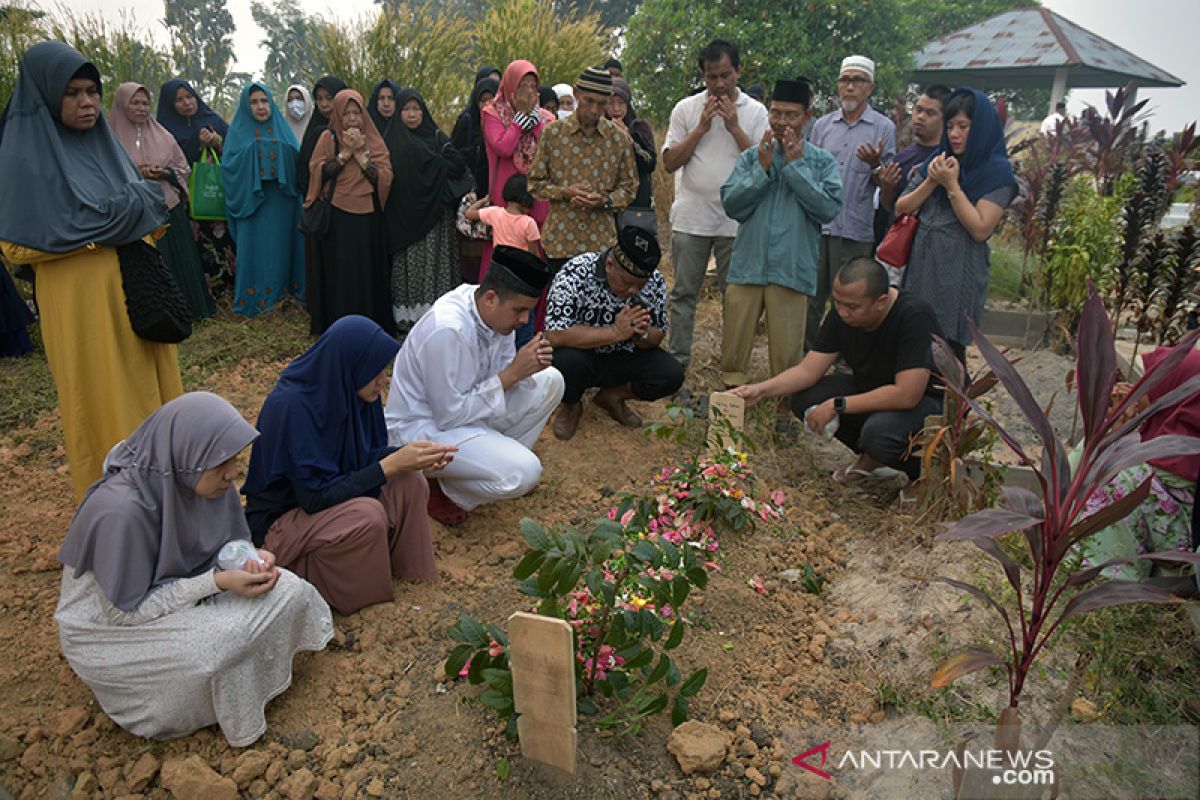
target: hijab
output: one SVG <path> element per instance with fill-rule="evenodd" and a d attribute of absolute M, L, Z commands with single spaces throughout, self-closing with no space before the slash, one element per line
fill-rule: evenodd
<path fill-rule="evenodd" d="M 974 96 L 974 109 L 964 154 L 956 157 L 959 164 L 959 184 L 973 204 L 986 194 L 1005 186 L 1016 186 L 1016 181 L 1005 145 L 1003 127 L 995 107 L 983 92 L 971 88 L 957 88 L 942 106 L 947 107 L 954 97 L 968 94 Z M 941 143 L 918 169 L 923 178 L 927 175 L 930 161 L 939 154 L 954 155 L 944 128 Z M 945 190 L 939 186 L 935 193 L 945 196 Z"/>
<path fill-rule="evenodd" d="M 293 361 L 284 371 L 263 404 L 257 424 L 263 435 L 252 449 L 244 494 L 258 495 L 285 478 L 306 489 L 319 491 L 381 459 L 388 449 L 387 431 L 381 398 L 367 404 L 356 393 L 370 382 L 393 361 L 401 346 L 378 325 L 364 316 L 344 316 L 331 325 L 307 351 Z"/>
<path fill-rule="evenodd" d="M 355 158 L 344 165 L 338 173 L 332 199 L 333 205 L 350 213 L 361 214 L 371 213 L 374 209 L 373 193 L 377 191 L 381 207 L 386 203 L 392 182 L 392 170 L 387 147 L 369 115 L 364 114 L 361 129 L 365 138 L 370 160 L 378 169 L 376 186 L 372 186 Z M 364 105 L 361 94 L 352 89 L 344 89 L 335 96 L 329 127 L 332 134 L 340 139 L 344 136 L 346 128 L 342 119 L 348 105 L 355 102 L 361 110 Z M 314 183 L 307 188 L 306 206 L 316 200 L 321 188 L 320 183 Z M 333 137 L 329 137 L 330 158 L 336 154 L 333 150 Z"/>
<path fill-rule="evenodd" d="M 540 77 L 535 66 L 531 62 L 524 60 L 515 60 L 508 65 L 503 74 L 498 91 L 494 98 L 484 106 L 483 113 L 497 118 L 505 128 L 512 124 L 516 111 L 512 103 L 521 80 L 528 74 L 533 74 L 540 87 Z M 548 112 L 535 106 L 534 111 L 541 119 L 541 123 L 528 131 L 523 131 L 512 155 L 512 160 L 518 173 L 527 174 L 532 163 L 541 126 L 555 118 Z"/>
<path fill-rule="evenodd" d="M 315 99 L 318 89 L 324 89 L 330 94 L 331 98 L 347 87 L 344 81 L 334 76 L 326 75 L 319 79 L 314 85 L 312 92 L 313 103 L 312 112 L 303 136 L 300 140 L 300 145 L 296 171 L 297 175 L 298 185 L 307 189 L 309 182 L 309 165 L 319 137 L 328 125 L 329 119 L 317 108 Z"/>
<path fill-rule="evenodd" d="M 297 142 L 302 142 L 306 128 L 314 113 L 314 101 L 308 88 L 300 84 L 291 84 L 284 95 L 285 109 L 285 116 Z M 305 112 L 299 119 L 295 118 L 287 108 L 288 98 L 293 90 L 298 91 L 302 96 L 305 106 Z"/>
<path fill-rule="evenodd" d="M 565 96 L 569 96 L 574 100 L 573 88 L 570 84 L 560 83 L 552 87 L 557 97 L 560 99 Z M 560 108 L 557 115 L 558 119 L 565 119 L 573 113 L 573 110 L 567 110 Z"/>
<path fill-rule="evenodd" d="M 486 77 L 476 83 L 471 93 L 468 105 L 461 116 L 459 124 L 465 127 L 466 141 L 456 143 L 472 171 L 474 177 L 477 196 L 482 197 L 488 192 L 489 170 L 487 155 L 482 136 L 480 97 L 486 93 L 494 97 L 499 88 L 499 82 L 496 78 Z"/>
<path fill-rule="evenodd" d="M 390 154 L 394 183 L 405 190 L 391 193 L 384 210 L 388 234 L 390 252 L 394 254 L 423 239 L 444 216 L 445 206 L 441 199 L 444 186 L 448 180 L 461 176 L 467 167 L 460 152 L 449 145 L 449 141 L 433 120 L 423 98 L 417 90 L 407 86 L 397 96 L 397 116 L 409 101 L 417 100 L 424 115 L 417 129 L 411 130 L 400 119 L 386 130 L 384 140 Z"/>
<path fill-rule="evenodd" d="M 255 212 L 264 199 L 263 182 L 277 181 L 281 191 L 290 196 L 301 196 L 296 181 L 296 162 L 298 147 L 287 121 L 279 110 L 265 85 L 259 82 L 250 82 L 243 88 L 238 109 L 230 126 L 229 133 L 223 149 L 222 172 L 227 214 L 236 219 L 246 219 Z M 265 92 L 272 115 L 261 123 L 254 118 L 250 103 L 250 93 L 256 89 Z"/>
<path fill-rule="evenodd" d="M 501 74 L 501 71 L 497 67 L 490 65 L 485 65 L 478 69 L 475 75 L 474 82 L 476 84 L 485 79 L 491 79 L 492 73 Z"/>
<path fill-rule="evenodd" d="M 213 568 L 219 549 L 230 540 L 251 538 L 236 487 L 231 487 L 219 497 L 210 499 L 197 496 L 193 491 L 203 472 L 227 461 L 253 442 L 259 434 L 224 398 L 205 392 L 189 392 L 167 403 L 147 418 L 110 456 L 105 474 L 91 486 L 74 517 L 57 559 L 74 570 L 77 578 L 90 571 L 110 602 L 122 611 L 134 611 L 152 590 L 172 581 L 197 575 Z"/>
<path fill-rule="evenodd" d="M 622 98 L 626 104 L 626 112 L 622 120 L 631 136 L 637 139 L 640 146 L 653 154 L 655 148 L 653 134 L 648 123 L 644 120 L 637 118 L 632 103 L 631 89 L 629 83 L 622 78 L 612 78 L 614 94 Z"/>
<path fill-rule="evenodd" d="M 391 118 L 384 117 L 378 110 L 377 105 L 381 89 L 385 87 L 390 87 L 394 98 L 398 97 L 401 87 L 395 82 L 385 78 L 377 83 L 373 89 L 366 110 L 378 131 L 382 134 L 386 129 L 390 121 L 396 118 L 399 112 L 399 105 Z"/>
<path fill-rule="evenodd" d="M 152 100 L 149 90 L 143 85 L 131 82 L 120 84 L 116 90 L 110 112 L 109 119 L 112 130 L 135 164 L 170 169 L 175 173 L 175 179 L 181 187 L 187 184 L 190 167 L 175 138 L 151 114 L 142 126 L 135 125 L 127 114 L 130 101 L 139 91 L 144 92 L 148 101 Z M 158 183 L 163 192 L 168 208 L 174 208 L 181 199 L 178 189 L 168 179 L 158 179 Z"/>
<path fill-rule="evenodd" d="M 157 121 L 173 135 L 189 163 L 196 163 L 200 158 L 200 130 L 206 127 L 211 128 L 224 138 L 228 129 L 228 123 L 202 100 L 190 83 L 182 79 L 171 79 L 161 86 L 157 114 Z M 175 110 L 175 98 L 180 88 L 184 88 L 197 100 L 197 111 L 190 117 L 184 117 Z"/>
<path fill-rule="evenodd" d="M 114 246 L 132 243 L 163 225 L 167 210 L 161 191 L 155 183 L 144 180 L 100 112 L 94 126 L 84 132 L 67 128 L 59 119 L 63 95 L 69 82 L 77 76 L 93 79 L 102 91 L 99 73 L 79 52 L 62 42 L 44 42 L 31 46 L 23 56 L 17 85 L 7 108 L 0 150 L 0 180 L 7 190 L 0 193 L 0 239 L 44 252 L 67 253 L 92 243 Z"/>
<path fill-rule="evenodd" d="M 1200 436 L 1200 395 L 1193 395 L 1179 403 L 1160 410 L 1143 421 L 1140 428 L 1140 434 L 1143 441 L 1170 434 Z M 1151 403 L 1177 388 L 1200 372 L 1200 351 L 1193 350 L 1167 375 L 1148 391 L 1147 396 Z M 1200 455 L 1193 454 L 1150 460 L 1151 465 L 1192 481 L 1200 472 Z M 1148 373 L 1171 352 L 1173 348 L 1164 346 L 1143 354 L 1144 371 Z"/>

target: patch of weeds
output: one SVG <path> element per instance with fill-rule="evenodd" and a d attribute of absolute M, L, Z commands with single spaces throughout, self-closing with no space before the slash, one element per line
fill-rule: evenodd
<path fill-rule="evenodd" d="M 511 772 L 511 764 L 507 758 L 500 758 L 495 763 L 495 771 L 498 779 L 502 782 L 507 781 Z"/>
<path fill-rule="evenodd" d="M 8 432 L 19 427 L 31 424 L 37 417 L 58 404 L 57 396 L 52 377 L 46 360 L 39 327 L 34 326 L 29 329 L 34 348 L 32 352 L 21 357 L 0 359 L 0 431 Z"/>
<path fill-rule="evenodd" d="M 242 318 L 222 309 L 217 316 L 196 323 L 191 337 L 178 346 L 179 359 L 186 389 L 191 390 L 204 385 L 211 374 L 230 367 L 249 357 L 268 362 L 292 359 L 308 348 L 313 341 L 309 333 L 309 315 L 304 311 L 290 304 L 253 319 Z"/>
<path fill-rule="evenodd" d="M 805 562 L 802 567 L 802 574 L 800 580 L 801 586 L 806 593 L 817 595 L 822 593 L 826 583 L 826 578 L 817 573 L 810 562 Z"/>
<path fill-rule="evenodd" d="M 1200 662 L 1192 648 L 1195 633 L 1184 608 L 1144 605 L 1131 605 L 1105 609 L 1081 618 L 1068 628 L 1063 643 L 1080 652 L 1088 652 L 1093 655 L 1084 674 L 1082 691 L 1095 700 L 1106 723 L 1116 725 L 1175 725 L 1200 723 Z"/>

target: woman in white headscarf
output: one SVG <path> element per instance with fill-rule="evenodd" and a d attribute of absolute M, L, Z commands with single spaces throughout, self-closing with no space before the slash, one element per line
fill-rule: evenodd
<path fill-rule="evenodd" d="M 295 137 L 297 142 L 302 142 L 309 122 L 313 115 L 314 106 L 312 98 L 308 88 L 300 84 L 293 84 L 288 87 L 285 97 L 285 105 L 284 116 Z"/>
<path fill-rule="evenodd" d="M 73 520 L 58 557 L 63 564 L 60 599 L 55 615 L 64 656 L 112 720 L 137 736 L 174 739 L 217 722 L 229 743 L 237 748 L 251 744 L 266 730 L 264 704 L 290 686 L 294 653 L 324 648 L 333 634 L 329 608 L 312 585 L 277 566 L 272 552 L 252 549 L 248 525 L 233 481 L 239 470 L 238 457 L 259 435 L 228 402 L 213 393 L 195 392 L 176 398 L 148 417 L 109 457 L 104 476 L 91 487 Z M 218 554 L 232 541 L 243 540 L 246 553 L 220 569 Z"/>
<path fill-rule="evenodd" d="M 569 84 L 561 83 L 553 86 L 553 90 L 558 97 L 559 107 L 557 114 L 559 119 L 563 119 L 574 113 L 575 107 L 575 99 L 573 93 L 573 87 Z"/>

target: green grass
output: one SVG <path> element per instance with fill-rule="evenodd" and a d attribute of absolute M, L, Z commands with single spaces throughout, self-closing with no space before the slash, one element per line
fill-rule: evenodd
<path fill-rule="evenodd" d="M 1016 301 L 1024 299 L 1030 291 L 1030 280 L 1038 268 L 1038 258 L 1031 254 L 1026 270 L 1027 277 L 1025 287 L 1021 286 L 1023 255 L 1019 242 L 1010 241 L 1002 236 L 995 236 L 989 241 L 991 268 L 988 293 L 991 300 Z"/>
<path fill-rule="evenodd" d="M 1100 610 L 1086 615 L 1065 630 L 1058 645 L 1093 654 L 1081 685 L 1081 692 L 1095 701 L 1107 724 L 1141 725 L 1158 724 L 1168 725 L 1200 724 L 1200 659 L 1190 647 L 1195 635 L 1184 608 L 1138 604 Z"/>
<path fill-rule="evenodd" d="M 212 374 L 248 358 L 267 361 L 291 359 L 305 350 L 313 340 L 308 334 L 309 316 L 302 310 L 289 306 L 254 319 L 239 318 L 223 307 L 217 316 L 195 324 L 192 336 L 178 347 L 179 359 L 185 389 L 191 390 L 203 385 Z M 35 325 L 30 330 L 34 351 L 18 359 L 0 359 L 0 433 L 9 433 L 17 428 L 31 424 L 36 418 L 57 404 L 57 396 L 42 345 L 39 328 Z"/>

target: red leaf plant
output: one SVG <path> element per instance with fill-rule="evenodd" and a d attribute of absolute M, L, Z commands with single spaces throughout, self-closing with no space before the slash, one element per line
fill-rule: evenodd
<path fill-rule="evenodd" d="M 937 689 L 967 674 L 996 664 L 1006 667 L 1011 714 L 1015 714 L 1033 664 L 1064 621 L 1099 608 L 1139 602 L 1170 603 L 1180 600 L 1166 589 L 1148 582 L 1112 581 L 1092 585 L 1107 567 L 1142 559 L 1167 562 L 1200 564 L 1200 555 L 1182 551 L 1160 552 L 1112 560 L 1066 575 L 1063 568 L 1074 546 L 1132 512 L 1150 493 L 1149 478 L 1131 493 L 1087 515 L 1087 500 L 1123 470 L 1153 459 L 1200 453 L 1200 438 L 1170 434 L 1142 442 L 1136 431 L 1146 418 L 1200 391 L 1200 376 L 1194 377 L 1126 417 L 1183 359 L 1200 337 L 1200 330 L 1189 333 L 1166 358 L 1143 376 L 1123 402 L 1109 409 L 1112 391 L 1118 377 L 1112 326 L 1094 286 L 1090 286 L 1077 332 L 1077 392 L 1085 439 L 1077 468 L 1071 470 L 1067 450 L 1015 367 L 971 324 L 972 336 L 985 360 L 1043 442 L 1040 464 L 1035 464 L 1019 443 L 951 376 L 946 387 L 991 425 L 1023 464 L 1034 470 L 1041 494 L 1013 487 L 1003 489 L 1007 507 L 986 509 L 952 523 L 937 539 L 969 541 L 998 562 L 1016 597 L 1007 608 L 980 587 L 946 578 L 937 579 L 977 597 L 996 611 L 1004 621 L 1010 648 L 1007 657 L 977 646 L 956 654 L 936 671 L 932 684 Z M 1019 563 L 1001 548 L 996 538 L 1021 530 L 1029 567 Z M 958 376 L 962 371 L 948 368 L 954 357 L 943 340 L 935 339 L 934 354 L 945 375 Z"/>

